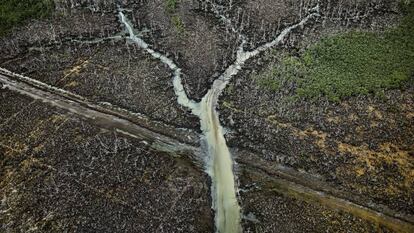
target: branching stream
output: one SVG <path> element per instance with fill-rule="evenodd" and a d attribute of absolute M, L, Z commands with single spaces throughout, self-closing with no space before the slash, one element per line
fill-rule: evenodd
<path fill-rule="evenodd" d="M 139 33 L 135 30 L 122 11 L 119 12 L 119 17 L 127 32 L 127 39 L 138 45 L 143 50 L 169 67 L 173 74 L 173 86 L 179 104 L 191 110 L 191 112 L 199 118 L 202 132 L 202 139 L 206 148 L 204 167 L 212 182 L 211 193 L 215 215 L 216 232 L 221 233 L 234 233 L 241 232 L 241 210 L 237 198 L 237 188 L 233 171 L 233 159 L 225 140 L 223 130 L 219 120 L 219 114 L 216 109 L 220 95 L 233 76 L 237 75 L 248 60 L 279 44 L 295 29 L 303 26 L 310 20 L 319 15 L 318 7 L 311 9 L 308 15 L 299 22 L 285 29 L 272 41 L 247 52 L 244 46 L 249 40 L 232 26 L 232 22 L 227 18 L 213 4 L 213 10 L 217 17 L 230 27 L 232 32 L 238 34 L 240 43 L 238 47 L 235 60 L 213 83 L 210 89 L 200 102 L 192 101 L 186 94 L 181 78 L 182 72 L 178 65 L 171 59 L 154 49 L 141 38 Z M 92 121 L 101 127 L 116 130 L 120 133 L 141 139 L 149 141 L 155 149 L 171 153 L 181 153 L 185 154 L 189 151 L 199 154 L 200 149 L 180 142 L 130 122 L 127 117 L 105 110 L 99 106 L 89 102 L 85 99 L 72 93 L 43 83 L 34 79 L 16 74 L 0 67 L 0 83 L 2 87 L 12 90 L 69 111 Z M 413 224 L 392 212 L 374 210 L 346 200 L 340 193 L 326 187 L 321 183 L 306 183 L 306 178 L 283 171 L 274 177 L 271 169 L 264 169 L 266 165 L 257 165 L 258 161 L 251 162 L 246 159 L 245 163 L 262 168 L 254 171 L 267 176 L 277 185 L 279 192 L 297 195 L 305 200 L 317 201 L 331 208 L 343 210 L 365 219 L 373 221 L 402 232 L 413 232 Z M 116 40 L 124 38 L 125 35 L 96 39 L 90 41 L 72 40 L 72 42 L 87 43 L 99 43 L 106 40 Z M 301 178 L 301 182 L 296 181 Z"/>
<path fill-rule="evenodd" d="M 173 60 L 158 52 L 151 48 L 136 32 L 133 27 L 121 10 L 119 16 L 121 21 L 125 26 L 129 34 L 129 39 L 147 52 L 152 56 L 168 66 L 174 73 L 173 81 L 174 89 L 179 104 L 190 109 L 194 115 L 199 117 L 203 134 L 203 139 L 207 145 L 206 171 L 212 179 L 212 192 L 213 208 L 215 211 L 215 221 L 217 232 L 222 233 L 234 233 L 241 232 L 240 217 L 240 207 L 238 203 L 236 195 L 235 176 L 233 172 L 233 160 L 226 143 L 216 108 L 220 94 L 225 88 L 230 79 L 240 71 L 247 60 L 277 45 L 294 29 L 305 24 L 309 20 L 319 13 L 314 13 L 310 14 L 299 22 L 283 30 L 276 39 L 259 47 L 252 51 L 244 51 L 244 44 L 247 42 L 244 39 L 238 49 L 235 62 L 227 68 L 219 78 L 215 80 L 211 88 L 206 95 L 202 98 L 201 102 L 196 102 L 188 98 L 181 81 L 181 69 L 175 64 Z"/>

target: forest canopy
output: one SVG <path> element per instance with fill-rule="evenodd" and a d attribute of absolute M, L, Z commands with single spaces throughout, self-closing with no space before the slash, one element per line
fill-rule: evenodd
<path fill-rule="evenodd" d="M 54 4 L 52 0 L 2 0 L 0 3 L 0 36 L 5 34 L 11 30 L 15 26 L 20 25 L 27 20 L 37 18 L 44 18 L 50 15 L 54 7 Z"/>

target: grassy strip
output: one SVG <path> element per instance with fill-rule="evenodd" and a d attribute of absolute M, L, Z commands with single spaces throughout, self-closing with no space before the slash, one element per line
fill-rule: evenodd
<path fill-rule="evenodd" d="M 15 26 L 21 25 L 24 22 L 29 19 L 36 18 L 43 18 L 49 16 L 53 10 L 54 4 L 52 0 L 0 0 L 0 36 L 7 33 Z"/>
<path fill-rule="evenodd" d="M 385 89 L 399 88 L 407 81 L 411 79 L 414 73 L 414 3 L 402 3 L 403 10 L 406 16 L 398 27 L 390 30 L 381 35 L 370 32 L 351 32 L 322 39 L 322 40 L 308 49 L 298 57 L 284 55 L 278 64 L 273 65 L 258 77 L 258 85 L 274 91 L 295 86 L 295 96 L 310 99 L 316 99 L 323 96 L 332 101 L 338 101 L 349 96 L 373 94 L 382 95 Z"/>

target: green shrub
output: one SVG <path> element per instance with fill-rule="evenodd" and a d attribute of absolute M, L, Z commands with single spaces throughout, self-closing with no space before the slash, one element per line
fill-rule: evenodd
<path fill-rule="evenodd" d="M 185 32 L 185 29 L 184 24 L 181 18 L 177 15 L 173 15 L 171 19 L 173 24 L 177 31 L 181 34 Z"/>
<path fill-rule="evenodd" d="M 166 5 L 167 11 L 172 12 L 177 8 L 178 1 L 176 0 L 166 0 Z"/>
<path fill-rule="evenodd" d="M 42 18 L 46 17 L 50 15 L 54 7 L 53 0 L 0 0 L 0 36 L 8 32 L 15 26 L 20 25 L 25 21 L 29 19 L 36 18 Z"/>

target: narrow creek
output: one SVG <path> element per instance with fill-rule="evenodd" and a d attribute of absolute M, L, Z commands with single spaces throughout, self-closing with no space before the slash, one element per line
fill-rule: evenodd
<path fill-rule="evenodd" d="M 215 219 L 216 231 L 220 233 L 237 233 L 242 231 L 240 222 L 241 218 L 240 207 L 236 195 L 235 176 L 233 170 L 233 159 L 226 142 L 216 109 L 218 102 L 218 98 L 232 77 L 240 71 L 247 60 L 272 47 L 278 44 L 294 29 L 305 24 L 311 18 L 318 14 L 316 13 L 310 14 L 299 22 L 283 30 L 276 39 L 259 47 L 252 51 L 245 51 L 243 47 L 246 42 L 244 39 L 238 49 L 235 62 L 226 69 L 219 78 L 214 81 L 212 87 L 202 99 L 201 102 L 196 102 L 188 98 L 181 81 L 181 70 L 171 59 L 160 53 L 152 49 L 139 35 L 135 30 L 121 10 L 118 16 L 129 34 L 128 38 L 155 58 L 159 60 L 170 68 L 173 72 L 173 84 L 177 99 L 179 104 L 190 109 L 194 115 L 199 116 L 203 138 L 207 146 L 207 155 L 205 167 L 206 173 L 210 176 L 212 183 L 211 191 L 212 201 L 212 207 L 215 212 Z"/>

